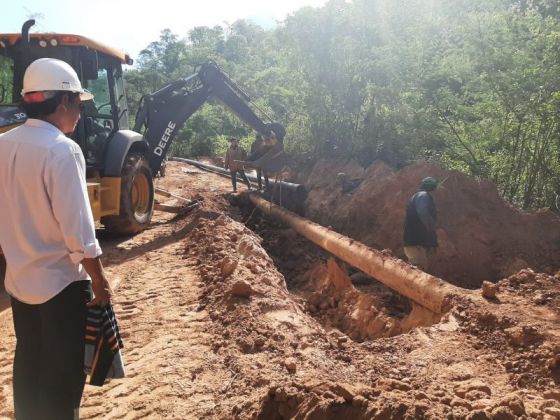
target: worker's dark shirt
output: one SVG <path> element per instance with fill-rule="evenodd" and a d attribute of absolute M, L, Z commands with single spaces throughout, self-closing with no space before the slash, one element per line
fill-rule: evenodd
<path fill-rule="evenodd" d="M 247 157 L 247 161 L 254 161 L 258 159 L 264 155 L 269 150 L 265 145 L 263 141 L 256 141 L 252 143 L 250 151 L 250 155 Z"/>
<path fill-rule="evenodd" d="M 264 141 L 262 140 L 255 140 L 251 145 L 250 149 L 250 153 L 252 154 L 256 152 L 258 150 L 264 145 Z"/>
<path fill-rule="evenodd" d="M 437 218 L 435 205 L 432 197 L 428 192 L 421 190 L 414 194 L 409 201 L 407 206 L 404 231 L 404 246 L 421 246 L 429 248 L 433 248 L 438 246 L 435 228 L 435 223 Z"/>

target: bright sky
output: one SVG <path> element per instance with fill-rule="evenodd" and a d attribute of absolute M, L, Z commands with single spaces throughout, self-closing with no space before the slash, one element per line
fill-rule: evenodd
<path fill-rule="evenodd" d="M 67 0 L 2 0 L 2 10 L 0 14 L 0 33 L 20 33 L 23 22 L 33 15 L 37 21 L 31 32 L 52 32 L 77 34 L 89 37 L 128 52 L 133 58 L 137 58 L 138 52 L 151 42 L 157 40 L 162 29 L 169 28 L 181 37 L 185 36 L 190 28 L 197 26 L 209 26 L 230 24 L 239 19 L 248 19 L 269 28 L 275 21 L 281 21 L 289 14 L 305 6 L 319 7 L 325 4 L 326 0 L 150 0 L 95 0 L 91 1 Z"/>

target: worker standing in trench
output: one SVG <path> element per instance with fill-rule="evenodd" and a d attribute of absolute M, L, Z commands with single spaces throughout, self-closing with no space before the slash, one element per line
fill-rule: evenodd
<path fill-rule="evenodd" d="M 251 145 L 250 154 L 246 161 L 250 162 L 255 161 L 262 157 L 268 150 L 265 146 L 263 138 L 261 134 L 257 133 L 254 141 Z M 269 190 L 269 180 L 268 176 L 262 169 L 261 167 L 256 168 L 256 172 L 258 188 L 261 192 L 263 190 L 262 179 L 264 173 L 265 184 L 265 188 Z"/>
<path fill-rule="evenodd" d="M 243 166 L 241 162 L 245 160 L 246 156 L 246 152 L 243 148 L 239 146 L 239 142 L 237 138 L 232 137 L 229 139 L 230 145 L 226 153 L 225 160 L 225 169 L 229 169 L 231 174 L 231 178 L 233 190 L 234 193 L 237 192 L 237 174 L 239 174 L 243 177 L 246 184 L 249 190 L 253 189 L 252 188 L 250 182 L 245 173 Z"/>
<path fill-rule="evenodd" d="M 87 306 L 109 304 L 111 291 L 99 258 L 101 249 L 95 236 L 95 227 L 87 192 L 84 156 L 79 146 L 65 135 L 73 132 L 80 117 L 81 101 L 94 98 L 91 94 L 83 90 L 77 74 L 66 62 L 49 58 L 42 58 L 31 63 L 24 74 L 22 95 L 24 110 L 29 118 L 24 124 L 0 135 L 0 245 L 8 262 L 4 288 L 10 294 L 16 340 L 13 374 L 15 419 L 67 420 L 79 418 L 79 407 L 85 383 L 84 357 Z"/>
<path fill-rule="evenodd" d="M 435 227 L 437 218 L 436 206 L 430 192 L 434 190 L 438 187 L 439 183 L 434 177 L 427 177 L 422 180 L 418 190 L 409 200 L 406 210 L 406 215 L 404 225 L 404 251 L 409 263 L 425 271 L 429 268 L 430 258 L 435 251 L 438 245 L 436 229 Z"/>

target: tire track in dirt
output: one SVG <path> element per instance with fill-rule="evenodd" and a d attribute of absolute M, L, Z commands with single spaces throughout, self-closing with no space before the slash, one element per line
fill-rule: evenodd
<path fill-rule="evenodd" d="M 209 344 L 213 339 L 207 332 L 208 316 L 206 312 L 199 310 L 198 302 L 200 287 L 197 273 L 182 264 L 181 256 L 184 251 L 184 243 L 180 240 L 149 252 L 139 258 L 126 260 L 126 253 L 135 251 L 135 244 L 142 243 L 142 236 L 164 235 L 171 229 L 167 226 L 157 229 L 151 229 L 137 239 L 126 241 L 113 248 L 106 244 L 102 244 L 106 252 L 105 260 L 112 261 L 115 253 L 123 255 L 126 262 L 119 264 L 109 263 L 106 269 L 109 277 L 118 280 L 120 284 L 114 295 L 114 306 L 120 324 L 125 345 L 123 352 L 127 373 L 126 379 L 107 382 L 102 388 L 86 385 L 81 412 L 82 419 L 108 418 L 119 419 L 162 418 L 193 419 L 210 415 L 215 405 L 216 390 L 228 379 L 229 372 L 220 370 L 220 363 L 212 358 Z M 11 379 L 12 371 L 13 349 L 15 341 L 10 310 L 3 318 L 0 330 L 4 339 L 0 341 L 0 415 L 9 418 L 13 418 Z"/>
<path fill-rule="evenodd" d="M 196 270 L 185 265 L 183 259 L 185 244 L 183 239 L 188 233 L 191 223 L 196 223 L 196 216 L 182 220 L 170 220 L 170 216 L 158 215 L 153 226 L 138 236 L 118 244 L 106 243 L 108 271 L 110 278 L 120 278 L 120 286 L 115 295 L 115 308 L 121 327 L 125 347 L 123 351 L 127 373 L 127 379 L 110 382 L 102 388 L 86 386 L 81 413 L 83 419 L 105 418 L 118 419 L 162 418 L 193 419 L 211 416 L 216 403 L 217 391 L 228 378 L 229 373 L 211 350 L 210 345 L 214 340 L 210 332 L 208 314 L 199 307 L 198 302 L 202 288 Z"/>

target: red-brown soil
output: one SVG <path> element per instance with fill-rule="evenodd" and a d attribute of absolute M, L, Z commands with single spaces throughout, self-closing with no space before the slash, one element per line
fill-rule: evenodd
<path fill-rule="evenodd" d="M 167 177 L 157 183 L 179 195 L 202 198 L 200 208 L 186 216 L 157 215 L 151 228 L 130 240 L 103 239 L 105 262 L 110 277 L 120 281 L 115 296 L 115 308 L 125 340 L 124 356 L 129 376 L 100 388 L 86 386 L 81 417 L 88 419 L 231 419 L 405 419 L 428 418 L 473 419 L 560 418 L 560 275 L 543 274 L 524 269 L 498 282 L 499 290 L 496 300 L 483 300 L 479 291 L 457 298 L 451 311 L 438 320 L 373 339 L 363 332 L 380 318 L 390 327 L 410 313 L 410 304 L 371 283 L 334 289 L 321 262 L 326 256 L 296 236 L 253 213 L 249 225 L 271 234 L 263 238 L 241 223 L 250 218 L 229 205 L 229 180 L 170 162 Z M 0 312 L 0 418 L 12 418 L 11 369 L 14 342 L 10 311 Z M 392 210 L 402 215 L 404 202 L 423 173 L 412 173 L 409 187 L 401 188 L 402 202 Z M 436 196 L 441 213 L 445 211 L 446 201 Z M 368 313 L 360 303 L 366 301 L 372 308 Z M 397 227 L 399 216 L 389 215 Z M 277 271 L 278 262 L 286 276 Z"/>
<path fill-rule="evenodd" d="M 510 206 L 500 198 L 495 186 L 489 181 L 475 179 L 455 171 L 447 171 L 429 163 L 418 163 L 396 171 L 382 163 L 378 162 L 365 169 L 352 162 L 348 163 L 319 161 L 308 174 L 297 179 L 308 187 L 309 193 L 306 203 L 306 217 L 378 249 L 389 249 L 398 257 L 404 257 L 402 249 L 402 235 L 405 207 L 410 196 L 416 191 L 421 179 L 427 176 L 433 176 L 440 180 L 445 180 L 443 187 L 433 192 L 438 212 L 438 230 L 439 246 L 430 269 L 431 273 L 461 286 L 472 288 L 479 287 L 483 280 L 497 281 L 527 267 L 537 271 L 552 272 L 560 267 L 560 217 L 550 211 L 524 212 Z M 356 188 L 345 193 L 336 177 L 337 173 L 345 173 L 348 180 L 355 180 Z"/>

